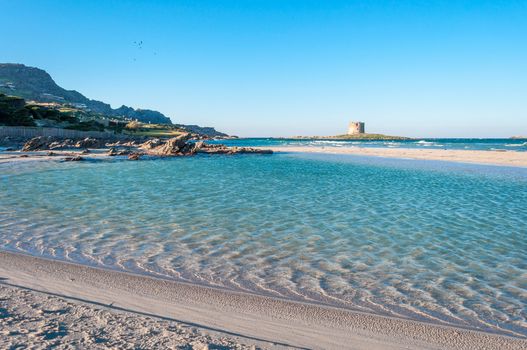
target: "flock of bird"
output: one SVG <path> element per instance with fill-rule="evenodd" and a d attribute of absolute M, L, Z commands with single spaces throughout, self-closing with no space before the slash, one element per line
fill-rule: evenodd
<path fill-rule="evenodd" d="M 139 41 L 134 41 L 133 43 L 136 47 L 137 49 L 142 50 L 143 46 L 143 41 L 141 40 Z M 134 56 L 133 61 L 137 61 L 137 58 L 135 57 Z M 157 52 L 153 52 L 154 55 L 157 55 Z"/>

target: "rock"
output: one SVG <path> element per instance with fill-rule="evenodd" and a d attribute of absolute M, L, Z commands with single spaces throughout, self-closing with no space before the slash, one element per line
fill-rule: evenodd
<path fill-rule="evenodd" d="M 203 141 L 199 141 L 194 144 L 194 148 L 197 152 L 198 151 L 202 148 L 203 148 L 205 144 Z"/>
<path fill-rule="evenodd" d="M 4 150 L 6 151 L 13 151 L 15 150 L 11 147 L 9 147 Z"/>
<path fill-rule="evenodd" d="M 146 141 L 142 144 L 139 145 L 139 148 L 146 149 L 148 150 L 151 149 L 155 148 L 163 144 L 163 141 L 157 138 Z"/>
<path fill-rule="evenodd" d="M 80 156 L 75 156 L 73 157 L 68 157 L 64 158 L 64 161 L 83 161 L 86 159 Z"/>
<path fill-rule="evenodd" d="M 216 154 L 273 154 L 272 150 L 268 150 L 246 147 L 229 147 L 222 144 L 203 144 L 199 146 L 197 153 Z"/>
<path fill-rule="evenodd" d="M 134 152 L 136 153 L 131 153 L 128 157 L 129 160 L 139 160 L 142 154 L 140 153 Z"/>
<path fill-rule="evenodd" d="M 80 153 L 83 154 L 87 154 L 91 153 L 91 151 L 87 149 L 85 149 Z"/>
<path fill-rule="evenodd" d="M 272 150 L 264 149 L 259 149 L 247 147 L 240 147 L 242 148 L 238 148 L 236 153 L 244 153 L 263 154 L 273 154 L 273 152 Z"/>
<path fill-rule="evenodd" d="M 109 147 L 136 147 L 140 145 L 135 141 L 134 140 L 126 141 L 125 141 L 120 140 L 112 143 L 110 142 L 106 143 L 106 146 Z"/>
<path fill-rule="evenodd" d="M 80 148 L 100 148 L 104 146 L 105 144 L 102 140 L 93 138 L 85 138 L 85 139 L 78 141 L 75 145 L 75 147 Z"/>
<path fill-rule="evenodd" d="M 35 151 L 39 150 L 46 149 L 48 148 L 49 140 L 50 142 L 49 138 L 48 138 L 40 136 L 39 137 L 35 137 L 31 139 L 25 143 L 22 149 L 23 152 Z"/>
<path fill-rule="evenodd" d="M 184 147 L 187 145 L 187 141 L 192 137 L 189 133 L 185 133 L 173 138 L 169 139 L 162 144 L 154 148 L 150 149 L 150 153 L 161 156 L 167 156 L 182 155 L 187 154 L 191 151 L 189 147 Z M 183 153 L 182 151 L 186 152 L 188 153 Z"/>
<path fill-rule="evenodd" d="M 51 152 L 47 152 L 47 156 L 55 156 L 56 154 L 54 152 L 50 151 Z"/>
<path fill-rule="evenodd" d="M 47 145 L 47 148 L 52 149 L 64 148 L 64 146 L 65 146 L 63 142 L 62 143 L 57 141 L 54 141 Z"/>
<path fill-rule="evenodd" d="M 109 156 L 119 156 L 126 155 L 130 154 L 130 150 L 127 149 L 123 150 L 118 150 L 115 148 L 110 148 L 110 149 L 107 154 Z"/>

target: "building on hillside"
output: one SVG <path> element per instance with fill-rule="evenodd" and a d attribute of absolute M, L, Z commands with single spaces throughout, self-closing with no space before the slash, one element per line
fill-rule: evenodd
<path fill-rule="evenodd" d="M 365 132 L 365 123 L 363 122 L 350 122 L 347 135 L 351 135 L 364 134 Z"/>

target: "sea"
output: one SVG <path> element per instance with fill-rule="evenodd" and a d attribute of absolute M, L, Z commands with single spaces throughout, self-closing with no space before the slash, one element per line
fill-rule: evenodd
<path fill-rule="evenodd" d="M 121 159 L 87 162 L 20 162 L 0 165 L 0 249 L 225 289 L 447 325 L 452 325 L 521 337 L 527 337 L 527 168 L 326 154 L 285 152 L 269 155 L 199 156 L 147 160 L 136 162 Z M 511 149 L 521 152 L 527 151 L 526 140 L 437 140 L 362 141 L 363 147 L 391 147 L 477 149 Z M 314 147 L 330 143 L 344 147 L 356 146 L 356 141 L 237 139 L 222 142 L 242 146 L 310 145 Z"/>
<path fill-rule="evenodd" d="M 355 140 L 333 139 L 310 139 L 288 138 L 239 138 L 241 139 L 221 140 L 211 141 L 214 143 L 222 143 L 231 146 L 288 147 L 286 146 L 303 147 L 354 147 L 377 148 L 400 148 L 423 149 L 470 150 L 518 151 L 523 152 L 527 151 L 527 139 L 519 138 L 484 139 L 476 138 L 437 138 L 425 139 L 391 140 Z"/>

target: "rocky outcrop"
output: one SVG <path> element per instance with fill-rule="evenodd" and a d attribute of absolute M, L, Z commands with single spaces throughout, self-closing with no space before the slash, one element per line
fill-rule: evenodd
<path fill-rule="evenodd" d="M 86 138 L 78 140 L 39 136 L 31 139 L 24 143 L 22 150 L 23 152 L 31 151 L 46 150 L 67 149 L 78 148 L 86 150 L 91 149 L 101 149 L 109 146 L 122 147 L 131 147 L 131 145 L 135 145 L 134 141 L 121 141 L 110 143 L 104 139 Z"/>
<path fill-rule="evenodd" d="M 128 155 L 128 159 L 131 160 L 139 160 L 140 158 L 143 154 L 138 152 L 134 152 L 136 153 L 130 153 L 132 154 Z"/>
<path fill-rule="evenodd" d="M 264 150 L 246 147 L 229 147 L 222 144 L 207 144 L 202 141 L 195 142 L 191 141 L 193 137 L 191 133 L 186 133 L 174 138 L 169 139 L 165 141 L 158 139 L 150 140 L 140 145 L 139 148 L 145 151 L 146 154 L 154 156 L 189 156 L 197 153 L 208 154 L 241 154 L 246 153 L 271 154 L 272 150 Z"/>
<path fill-rule="evenodd" d="M 231 147 L 221 144 L 208 144 L 202 141 L 195 141 L 191 133 L 185 133 L 173 138 L 164 140 L 158 139 L 152 139 L 140 144 L 135 143 L 134 141 L 118 142 L 109 143 L 104 140 L 89 138 L 78 140 L 66 139 L 60 140 L 50 137 L 36 137 L 31 139 L 24 144 L 22 151 L 26 152 L 31 151 L 63 149 L 78 148 L 83 149 L 83 154 L 89 153 L 88 148 L 103 148 L 110 147 L 107 154 L 109 156 L 121 156 L 128 155 L 129 159 L 136 160 L 143 155 L 158 157 L 191 156 L 198 153 L 203 154 L 224 154 L 228 155 L 237 154 L 271 154 L 272 150 L 266 150 L 247 147 Z"/>
<path fill-rule="evenodd" d="M 73 156 L 71 157 L 66 157 L 65 156 L 64 161 L 83 161 L 86 159 L 80 156 Z"/>
<path fill-rule="evenodd" d="M 197 153 L 208 154 L 243 154 L 247 153 L 262 154 L 272 154 L 272 150 L 265 150 L 247 147 L 231 147 L 221 144 L 207 144 L 202 141 L 194 142 L 189 142 L 191 135 L 189 134 L 184 134 L 174 138 L 170 139 L 161 144 L 158 144 L 163 141 L 157 140 L 149 141 L 141 146 L 149 155 L 164 156 L 184 156 L 193 155 Z M 152 144 L 158 145 L 152 148 Z"/>
<path fill-rule="evenodd" d="M 198 153 L 213 154 L 243 154 L 247 153 L 258 154 L 271 154 L 274 152 L 271 150 L 259 149 L 248 147 L 229 147 L 222 144 L 203 144 L 197 150 Z"/>
<path fill-rule="evenodd" d="M 131 153 L 130 149 L 121 149 L 113 148 L 114 147 L 110 148 L 107 154 L 109 156 L 119 156 L 128 155 Z"/>
<path fill-rule="evenodd" d="M 202 136 L 200 137 L 213 138 L 219 138 L 228 137 L 230 136 L 224 133 L 223 133 L 216 130 L 212 127 L 203 127 L 196 125 L 175 124 L 177 125 L 174 125 L 181 128 L 191 133 L 193 133 Z"/>
<path fill-rule="evenodd" d="M 105 146 L 105 142 L 104 141 L 100 139 L 90 138 L 86 138 L 84 139 L 79 141 L 75 143 L 75 148 L 101 148 Z"/>
<path fill-rule="evenodd" d="M 139 145 L 139 148 L 147 150 L 150 150 L 155 148 L 163 144 L 163 142 L 162 140 L 158 138 L 154 138 L 154 139 L 149 140 Z"/>
<path fill-rule="evenodd" d="M 50 138 L 42 137 L 36 137 L 31 139 L 25 143 L 22 149 L 23 152 L 35 151 L 40 150 L 44 150 L 49 149 L 49 145 L 51 141 Z"/>
<path fill-rule="evenodd" d="M 163 142 L 159 140 L 154 140 L 148 141 L 139 147 L 146 150 L 148 154 L 160 156 L 170 156 L 187 155 L 191 152 L 193 147 L 189 147 L 188 141 L 190 140 L 191 136 L 189 133 L 185 133 L 173 138 L 171 138 Z"/>

